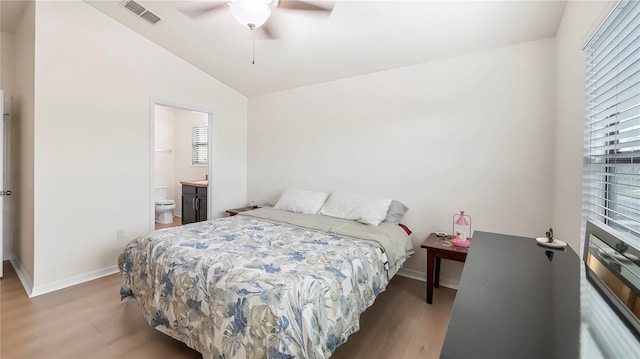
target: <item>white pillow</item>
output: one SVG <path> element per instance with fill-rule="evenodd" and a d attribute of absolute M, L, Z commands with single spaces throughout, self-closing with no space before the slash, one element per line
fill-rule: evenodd
<path fill-rule="evenodd" d="M 351 220 L 355 220 L 362 223 L 377 226 L 385 219 L 388 211 L 391 200 L 371 195 L 350 194 L 341 192 L 333 192 L 328 199 L 320 211 L 320 214 Z"/>
<path fill-rule="evenodd" d="M 275 205 L 273 209 L 280 210 L 300 213 L 317 214 L 327 199 L 330 194 L 323 192 L 318 192 L 299 189 L 287 189 L 281 196 Z"/>

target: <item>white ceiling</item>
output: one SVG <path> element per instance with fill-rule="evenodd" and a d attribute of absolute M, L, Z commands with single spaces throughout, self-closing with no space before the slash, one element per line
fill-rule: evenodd
<path fill-rule="evenodd" d="M 255 50 L 255 64 L 252 64 L 252 32 L 235 21 L 229 9 L 222 9 L 194 20 L 181 11 L 217 3 L 214 1 L 137 1 L 163 19 L 157 25 L 151 25 L 122 7 L 122 0 L 84 1 L 243 94 L 250 96 L 380 71 L 552 36 L 556 34 L 566 4 L 566 0 L 526 1 L 519 0 L 501 1 L 334 1 L 307 1 L 326 6 L 335 5 L 329 17 L 303 11 L 275 9 L 268 22 L 281 34 L 277 40 L 266 39 L 260 31 L 256 31 Z M 5 11 L 3 0 L 3 28 Z"/>

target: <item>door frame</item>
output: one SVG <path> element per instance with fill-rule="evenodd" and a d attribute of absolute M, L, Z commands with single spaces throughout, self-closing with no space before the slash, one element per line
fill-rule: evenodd
<path fill-rule="evenodd" d="M 158 105 L 182 110 L 198 112 L 207 114 L 208 120 L 208 157 L 209 161 L 207 171 L 208 175 L 207 208 L 207 219 L 211 218 L 212 213 L 213 179 L 213 168 L 212 161 L 214 157 L 213 116 L 213 111 L 188 105 L 180 104 L 168 101 L 158 100 L 151 98 L 149 102 L 149 158 L 149 195 L 148 199 L 150 212 L 149 231 L 155 230 L 155 202 L 150 200 L 154 198 L 155 180 L 155 107 Z"/>
<path fill-rule="evenodd" d="M 0 190 L 4 192 L 12 191 L 12 184 L 11 149 L 11 111 L 12 107 L 11 100 L 11 96 L 6 95 L 4 91 L 0 90 L 0 113 L 2 116 L 2 121 L 0 124 L 0 161 L 2 172 L 0 175 Z M 0 228 L 0 261 L 4 261 L 5 257 L 10 261 L 13 256 L 13 207 L 14 209 L 13 198 L 10 194 L 3 193 L 0 197 Z M 0 278 L 3 278 L 3 266 L 0 264 Z M 6 245 L 8 251 L 3 251 Z M 4 114 L 8 114 L 6 118 Z"/>
<path fill-rule="evenodd" d="M 2 122 L 0 125 L 0 167 L 2 170 L 2 174 L 0 174 L 0 190 L 4 191 L 4 125 L 4 92 L 0 89 L 0 115 L 2 115 Z M 4 194 L 0 198 L 0 214 L 3 218 L 0 218 L 0 278 L 4 277 L 3 276 L 3 270 L 4 252 L 3 252 L 5 241 L 4 234 L 5 230 L 4 225 Z"/>

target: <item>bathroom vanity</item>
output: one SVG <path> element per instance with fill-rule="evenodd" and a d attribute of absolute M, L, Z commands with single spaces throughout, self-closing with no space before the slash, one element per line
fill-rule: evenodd
<path fill-rule="evenodd" d="M 207 220 L 207 198 L 208 182 L 206 179 L 201 181 L 181 181 L 182 189 L 182 225 Z"/>

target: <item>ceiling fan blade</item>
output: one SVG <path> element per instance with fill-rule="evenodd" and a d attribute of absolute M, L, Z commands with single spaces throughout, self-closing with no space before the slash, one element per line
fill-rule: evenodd
<path fill-rule="evenodd" d="M 323 6 L 316 5 L 305 1 L 293 0 L 280 0 L 277 7 L 285 9 L 296 10 L 314 11 L 331 12 L 333 9 L 333 2 L 331 5 Z"/>
<path fill-rule="evenodd" d="M 229 7 L 229 1 L 225 1 L 223 2 L 214 2 L 214 4 L 209 5 L 201 7 L 188 9 L 180 9 L 181 12 L 192 19 L 196 19 L 211 12 L 216 11 L 221 9 L 225 9 Z"/>

